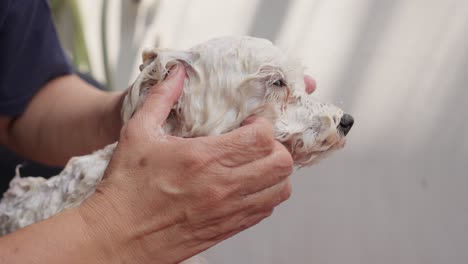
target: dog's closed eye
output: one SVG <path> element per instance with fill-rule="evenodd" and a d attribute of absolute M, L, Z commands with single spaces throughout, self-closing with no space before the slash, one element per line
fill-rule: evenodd
<path fill-rule="evenodd" d="M 275 81 L 271 84 L 274 86 L 281 87 L 285 87 L 286 85 L 286 81 L 283 79 L 279 79 Z"/>

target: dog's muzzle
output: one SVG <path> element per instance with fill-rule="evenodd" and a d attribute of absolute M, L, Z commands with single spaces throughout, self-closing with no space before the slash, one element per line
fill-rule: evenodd
<path fill-rule="evenodd" d="M 342 117 L 338 126 L 338 130 L 340 131 L 346 136 L 352 127 L 354 123 L 354 119 L 351 115 L 347 114 L 344 114 Z"/>

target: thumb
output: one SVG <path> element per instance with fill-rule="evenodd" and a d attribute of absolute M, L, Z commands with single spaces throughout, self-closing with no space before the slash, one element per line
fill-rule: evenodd
<path fill-rule="evenodd" d="M 173 105 L 177 102 L 182 92 L 186 75 L 184 67 L 178 63 L 171 68 L 167 77 L 160 83 L 154 86 L 148 91 L 147 96 L 140 110 L 134 115 L 139 115 L 147 125 L 151 124 L 160 127 L 167 118 Z"/>

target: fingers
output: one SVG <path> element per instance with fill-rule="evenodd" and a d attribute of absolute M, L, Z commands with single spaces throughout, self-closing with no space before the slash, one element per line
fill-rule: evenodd
<path fill-rule="evenodd" d="M 208 236 L 204 233 L 204 237 L 209 240 L 218 240 L 220 241 L 226 239 L 239 232 L 257 224 L 264 219 L 270 216 L 274 210 L 275 207 L 289 198 L 292 192 L 291 183 L 288 178 L 280 183 L 253 195 L 250 195 L 240 202 L 243 206 L 232 206 L 238 208 L 244 208 L 231 215 L 224 218 L 218 225 L 210 225 L 215 228 L 215 231 L 210 232 Z"/>
<path fill-rule="evenodd" d="M 245 203 L 247 207 L 245 210 L 246 213 L 255 213 L 264 211 L 269 210 L 273 210 L 277 206 L 288 199 L 289 199 L 292 193 L 292 185 L 290 179 L 286 178 L 281 182 L 263 190 L 259 192 L 246 196 L 243 202 Z"/>
<path fill-rule="evenodd" d="M 236 215 L 230 218 L 226 223 L 222 229 L 224 232 L 220 235 L 211 239 L 215 241 L 222 241 L 230 237 L 259 223 L 266 218 L 272 215 L 274 209 L 269 209 L 271 210 L 260 211 L 253 214 L 246 214 L 244 213 Z"/>
<path fill-rule="evenodd" d="M 277 142 L 276 141 L 274 149 L 271 154 L 264 158 L 256 160 L 243 166 L 231 176 L 240 182 L 237 193 L 240 195 L 245 196 L 256 193 L 273 186 L 287 179 L 293 171 L 293 161 L 291 155 L 281 143 Z"/>
<path fill-rule="evenodd" d="M 135 117 L 140 118 L 142 122 L 153 126 L 156 132 L 158 130 L 167 118 L 173 105 L 177 102 L 182 92 L 186 75 L 184 67 L 180 64 L 176 64 L 170 69 L 169 74 L 165 80 L 151 88 L 148 92 L 147 96 L 140 110 L 135 113 Z"/>
<path fill-rule="evenodd" d="M 307 93 L 309 94 L 313 93 L 316 89 L 317 85 L 315 79 L 314 79 L 310 76 L 309 75 L 305 75 L 304 78 L 305 88 Z"/>
<path fill-rule="evenodd" d="M 236 167 L 264 157 L 270 154 L 274 150 L 275 140 L 273 134 L 273 128 L 271 122 L 264 118 L 256 117 L 251 117 L 245 121 L 243 126 L 231 132 L 215 137 L 209 137 L 205 138 L 204 151 L 206 153 L 210 153 L 215 156 L 222 165 L 226 167 Z"/>
<path fill-rule="evenodd" d="M 257 224 L 267 217 L 271 216 L 273 209 L 262 211 L 253 213 L 239 212 L 235 214 L 228 217 L 224 217 L 219 219 L 215 222 L 203 228 L 199 228 L 193 229 L 188 232 L 200 243 L 196 243 L 198 244 L 206 244 L 207 242 L 211 244 L 220 242 L 244 230 Z"/>
<path fill-rule="evenodd" d="M 207 137 L 202 144 L 197 144 L 198 157 L 207 155 L 203 164 L 208 164 L 214 160 L 220 165 L 216 170 L 217 174 L 224 175 L 221 181 L 232 186 L 235 195 L 246 196 L 258 192 L 275 185 L 284 180 L 293 172 L 293 160 L 288 150 L 279 142 L 274 139 L 272 126 L 270 122 L 263 118 L 253 117 L 246 120 L 243 127 L 229 133 L 216 137 Z"/>

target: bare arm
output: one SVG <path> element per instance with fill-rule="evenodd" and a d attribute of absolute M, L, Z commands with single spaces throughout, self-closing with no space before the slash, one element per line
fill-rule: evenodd
<path fill-rule="evenodd" d="M 15 263 L 29 263 L 33 264 L 46 263 L 52 264 L 67 263 L 88 263 L 92 264 L 103 263 L 114 263 L 113 256 L 97 243 L 97 240 L 92 240 L 89 233 L 90 229 L 85 225 L 76 209 L 69 209 L 56 216 L 42 222 L 29 226 L 11 234 L 0 238 L 0 248 L 2 253 L 0 255 L 0 264 Z"/>
<path fill-rule="evenodd" d="M 123 92 L 108 93 L 98 90 L 74 75 L 69 75 L 52 80 L 35 95 L 24 113 L 16 119 L 9 117 L 0 117 L 0 143 L 5 145 L 14 151 L 28 158 L 50 165 L 64 165 L 71 156 L 85 154 L 100 148 L 117 140 L 121 126 L 120 111 Z"/>
<path fill-rule="evenodd" d="M 288 198 L 292 192 L 289 176 L 292 171 L 292 158 L 284 146 L 273 139 L 273 127 L 267 120 L 259 118 L 246 120 L 244 126 L 234 131 L 215 137 L 202 137 L 191 139 L 177 138 L 162 134 L 159 129 L 166 119 L 172 106 L 181 94 L 186 72 L 180 67 L 172 69 L 167 79 L 151 89 L 142 107 L 121 130 L 121 138 L 100 185 L 94 194 L 79 207 L 67 210 L 51 218 L 0 238 L 0 263 L 92 263 L 178 263 L 261 221 L 272 213 L 273 208 Z"/>

